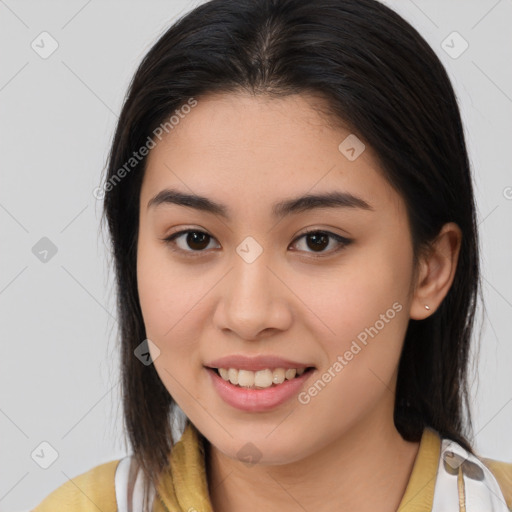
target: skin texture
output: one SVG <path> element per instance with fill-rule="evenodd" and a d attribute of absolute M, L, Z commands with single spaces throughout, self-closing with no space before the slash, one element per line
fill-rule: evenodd
<path fill-rule="evenodd" d="M 139 296 L 148 337 L 161 351 L 153 363 L 167 390 L 210 443 L 207 467 L 213 509 L 225 512 L 271 510 L 333 510 L 372 511 L 395 511 L 408 482 L 419 444 L 404 441 L 393 424 L 393 408 L 397 366 L 409 318 L 422 319 L 434 312 L 448 292 L 455 273 L 461 234 L 457 224 L 446 224 L 428 255 L 414 274 L 410 229 L 403 200 L 382 176 L 376 154 L 369 145 L 355 161 L 349 161 L 337 148 L 351 131 L 333 127 L 313 108 L 321 99 L 301 94 L 279 99 L 241 94 L 205 96 L 150 152 L 141 192 L 137 267 Z M 214 359 L 231 354 L 272 354 L 314 365 L 316 369 L 305 385 L 305 390 L 342 356 L 361 332 L 374 325 L 389 310 L 396 313 L 307 405 L 294 398 L 268 412 L 251 413 L 232 408 L 218 396 L 203 365 Z M 295 214 L 278 221 L 270 215 L 273 203 L 308 193 L 329 192 L 333 190 L 348 191 L 370 203 L 374 211 L 351 208 L 322 209 Z M 167 187 L 205 196 L 226 205 L 233 216 L 230 220 L 175 204 L 147 209 L 148 200 Z M 335 238 L 319 250 L 301 234 L 313 228 L 338 234 L 353 241 L 340 250 Z M 202 254 L 184 235 L 169 246 L 162 239 L 185 228 L 208 233 Z M 264 249 L 261 255 L 249 265 L 235 249 L 249 235 Z M 261 453 L 257 465 L 248 465 L 237 458 L 237 452 L 250 441 Z M 185 257 L 193 251 L 198 257 Z"/>

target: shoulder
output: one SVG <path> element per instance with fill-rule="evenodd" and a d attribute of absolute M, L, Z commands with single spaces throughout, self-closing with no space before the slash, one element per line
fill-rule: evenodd
<path fill-rule="evenodd" d="M 508 508 L 512 511 L 512 463 L 509 463 L 481 457 L 479 458 L 491 472 L 497 481 L 505 498 Z"/>
<path fill-rule="evenodd" d="M 115 475 L 117 467 L 121 459 L 103 463 L 69 480 L 53 491 L 36 507 L 30 512 L 58 512 L 62 511 L 71 512 L 85 512 L 101 510 L 103 512 L 117 512 L 117 507 L 115 489 Z"/>

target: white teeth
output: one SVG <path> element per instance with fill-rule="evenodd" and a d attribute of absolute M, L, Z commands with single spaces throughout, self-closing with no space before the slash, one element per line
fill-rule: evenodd
<path fill-rule="evenodd" d="M 278 368 L 274 370 L 273 375 L 273 383 L 277 385 L 283 383 L 285 379 L 285 370 L 282 368 Z"/>
<path fill-rule="evenodd" d="M 235 369 L 230 368 L 228 371 L 228 378 L 231 383 L 235 385 L 239 384 L 238 383 L 238 371 Z"/>
<path fill-rule="evenodd" d="M 221 377 L 232 384 L 247 388 L 267 388 L 276 385 L 281 384 L 286 380 L 290 380 L 301 375 L 305 372 L 306 368 L 294 369 L 289 369 L 277 368 L 273 370 L 269 369 L 260 370 L 255 372 L 247 370 L 239 370 L 232 368 L 219 368 L 218 370 Z"/>
<path fill-rule="evenodd" d="M 285 376 L 287 380 L 289 380 L 293 379 L 296 375 L 296 369 L 287 369 L 285 373 Z"/>
<path fill-rule="evenodd" d="M 261 370 L 254 373 L 254 386 L 262 388 L 266 388 L 271 386 L 273 381 L 273 372 L 269 369 L 264 369 L 266 370 Z"/>
<path fill-rule="evenodd" d="M 242 387 L 252 387 L 254 384 L 254 372 L 245 370 L 239 370 L 238 373 L 238 385 Z M 232 369 L 228 370 L 231 371 Z"/>

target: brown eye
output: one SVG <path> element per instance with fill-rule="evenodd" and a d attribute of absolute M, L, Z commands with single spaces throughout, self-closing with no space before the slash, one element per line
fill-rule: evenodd
<path fill-rule="evenodd" d="M 306 248 L 301 251 L 320 257 L 327 256 L 343 249 L 352 242 L 352 240 L 327 231 L 312 230 L 303 234 L 294 240 L 295 245 L 301 238 L 306 240 Z M 198 230 L 183 230 L 163 239 L 166 244 L 172 246 L 172 250 L 182 253 L 183 255 L 192 257 L 201 256 L 201 253 L 206 253 L 210 242 L 215 239 L 206 232 Z M 330 245 L 333 240 L 334 249 L 326 250 Z"/>
<path fill-rule="evenodd" d="M 196 230 L 186 230 L 175 233 L 163 240 L 170 245 L 177 246 L 178 251 L 185 253 L 204 252 L 213 238 L 208 234 L 202 231 Z M 180 243 L 176 242 L 180 239 Z"/>
<path fill-rule="evenodd" d="M 306 247 L 311 250 L 305 250 L 305 252 L 318 253 L 323 257 L 323 253 L 329 254 L 340 250 L 351 243 L 353 241 L 330 232 L 316 230 L 304 233 L 295 240 L 294 243 L 304 238 L 306 241 Z M 329 245 L 332 240 L 334 240 L 335 249 L 327 251 L 325 250 Z"/>
<path fill-rule="evenodd" d="M 187 235 L 185 239 L 187 246 L 195 250 L 202 250 L 206 248 L 208 244 L 210 237 L 206 233 L 202 232 L 194 232 L 190 231 Z"/>
<path fill-rule="evenodd" d="M 314 233 L 306 235 L 308 247 L 315 251 L 319 250 L 321 251 L 325 249 L 329 244 L 329 236 L 323 233 Z"/>

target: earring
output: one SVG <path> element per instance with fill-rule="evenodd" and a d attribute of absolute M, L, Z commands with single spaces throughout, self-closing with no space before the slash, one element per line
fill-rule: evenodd
<path fill-rule="evenodd" d="M 425 308 L 428 310 L 430 310 L 430 307 L 427 305 L 425 305 Z"/>

